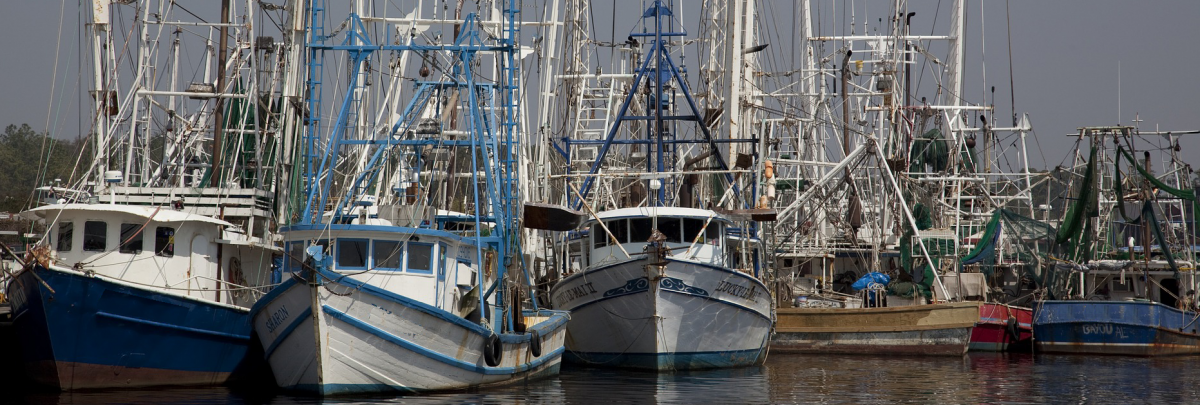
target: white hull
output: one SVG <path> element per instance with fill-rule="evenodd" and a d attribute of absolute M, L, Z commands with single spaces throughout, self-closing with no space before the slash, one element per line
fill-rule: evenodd
<path fill-rule="evenodd" d="M 700 369 L 751 365 L 765 359 L 771 325 L 771 299 L 765 286 L 756 279 L 740 272 L 691 262 L 668 260 L 666 266 L 647 266 L 646 259 L 637 259 L 593 269 L 567 277 L 552 289 L 551 296 L 556 308 L 571 311 L 572 318 L 567 327 L 567 360 L 590 365 L 663 370 Z"/>
<path fill-rule="evenodd" d="M 531 333 L 499 335 L 503 354 L 497 367 L 486 366 L 483 350 L 491 332 L 445 311 L 346 279 L 339 283 L 325 278 L 321 286 L 290 280 L 269 295 L 255 308 L 254 323 L 279 386 L 286 389 L 312 392 L 322 395 L 393 391 L 410 392 L 449 390 L 513 382 L 558 373 L 563 348 L 566 313 L 544 310 L 541 317 L 526 317 L 543 322 L 529 325 L 529 330 L 540 332 L 541 356 L 534 356 L 531 347 Z"/>

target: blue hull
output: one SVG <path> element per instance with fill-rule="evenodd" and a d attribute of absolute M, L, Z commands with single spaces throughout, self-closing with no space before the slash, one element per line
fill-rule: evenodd
<path fill-rule="evenodd" d="M 249 311 L 142 289 L 76 273 L 39 267 L 21 271 L 8 287 L 8 295 L 13 305 L 13 330 L 22 348 L 21 352 L 28 376 L 38 383 L 65 390 L 92 388 L 157 386 L 162 385 L 213 385 L 227 382 L 239 367 L 249 367 L 247 354 L 250 344 Z"/>
<path fill-rule="evenodd" d="M 1200 325 L 1196 312 L 1179 310 L 1158 303 L 1130 301 L 1045 301 L 1035 307 L 1033 330 L 1037 350 L 1043 352 L 1153 356 L 1191 354 L 1200 354 Z"/>

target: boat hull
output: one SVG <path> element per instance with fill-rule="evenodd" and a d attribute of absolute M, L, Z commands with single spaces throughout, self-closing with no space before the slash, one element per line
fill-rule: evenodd
<path fill-rule="evenodd" d="M 1037 351 L 1051 353 L 1064 353 L 1157 356 L 1189 354 L 1200 354 L 1200 329 L 1196 312 L 1179 310 L 1159 303 L 1143 301 L 1045 301 L 1038 304 L 1033 326 Z"/>
<path fill-rule="evenodd" d="M 138 286 L 67 270 L 35 266 L 21 271 L 8 286 L 8 295 L 13 305 L 13 331 L 22 347 L 22 357 L 28 376 L 37 383 L 64 390 L 171 385 L 213 385 L 228 382 L 240 367 L 247 367 L 246 356 L 251 341 L 248 310 L 145 289 Z"/>
<path fill-rule="evenodd" d="M 567 314 L 559 311 L 543 311 L 525 316 L 530 323 L 525 334 L 498 334 L 502 353 L 499 364 L 488 367 L 484 355 L 485 343 L 493 333 L 483 327 L 431 306 L 346 278 L 335 281 L 328 276 L 320 285 L 292 278 L 264 297 L 253 309 L 254 325 L 278 385 L 285 389 L 320 395 L 390 392 L 402 393 L 452 390 L 513 383 L 557 374 L 560 366 Z M 540 354 L 534 357 L 534 330 L 540 344 Z"/>
<path fill-rule="evenodd" d="M 657 370 L 685 370 L 748 366 L 765 360 L 771 323 L 770 296 L 762 283 L 746 274 L 717 267 L 669 259 L 664 266 L 648 266 L 646 260 L 640 259 L 597 268 L 565 278 L 550 291 L 556 308 L 571 311 L 571 320 L 567 326 L 566 361 L 582 365 Z"/>
<path fill-rule="evenodd" d="M 876 308 L 790 308 L 777 310 L 776 333 L 772 341 L 773 349 L 780 352 L 803 353 L 934 355 L 962 356 L 968 350 L 971 332 L 979 318 L 979 303 L 946 303 L 942 304 Z"/>
<path fill-rule="evenodd" d="M 1032 342 L 1032 309 L 992 303 L 984 303 L 979 308 L 979 320 L 971 333 L 969 351 L 992 352 L 998 352 L 1029 349 Z"/>

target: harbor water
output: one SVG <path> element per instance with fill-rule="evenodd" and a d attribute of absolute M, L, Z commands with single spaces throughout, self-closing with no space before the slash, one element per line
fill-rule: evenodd
<path fill-rule="evenodd" d="M 380 395 L 322 399 L 248 387 L 125 389 L 60 393 L 32 390 L 23 384 L 6 388 L 4 403 L 53 404 L 373 404 L 379 403 L 424 404 L 467 403 L 523 404 L 708 404 L 807 403 L 840 404 L 902 403 L 939 404 L 965 404 L 972 403 L 1025 404 L 1059 403 L 1114 404 L 1144 403 L 1175 404 L 1200 402 L 1200 375 L 1191 371 L 1200 357 L 1160 358 L 972 353 L 963 357 L 905 357 L 772 354 L 764 365 L 736 369 L 667 373 L 659 373 L 564 366 L 559 377 L 491 389 L 406 396 Z"/>

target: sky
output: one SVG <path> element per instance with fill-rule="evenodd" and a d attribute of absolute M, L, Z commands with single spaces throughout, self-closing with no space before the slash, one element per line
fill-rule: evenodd
<path fill-rule="evenodd" d="M 1046 168 L 1061 164 L 1075 143 L 1071 135 L 1079 127 L 1138 123 L 1142 130 L 1200 130 L 1200 23 L 1200 1 L 1188 0 L 1137 2 L 1112 0 L 1026 1 L 995 1 L 968 1 L 968 35 L 972 44 L 967 52 L 968 72 L 965 80 L 969 90 L 996 86 L 996 117 L 1010 117 L 1007 18 L 1011 18 L 1012 77 L 1016 111 L 1029 114 L 1036 138 L 1029 143 L 1031 167 Z M 73 138 L 87 129 L 75 106 L 88 99 L 78 80 L 79 53 L 77 25 L 79 0 L 5 2 L 0 17 L 0 90 L 5 96 L 0 108 L 0 126 L 28 124 L 38 131 L 49 131 L 58 138 Z M 597 37 L 610 38 L 612 1 L 594 1 Z M 1184 135 L 1180 143 L 1185 160 L 1200 170 L 1200 135 Z M 633 27 L 618 27 L 639 13 L 640 1 L 618 1 L 616 30 L 625 31 Z M 911 7 L 919 11 L 913 26 L 921 26 L 919 18 L 930 18 L 939 1 L 913 1 Z M 791 8 L 791 0 L 764 0 L 774 10 Z M 939 24 L 945 23 L 948 0 L 943 0 Z M 977 68 L 981 60 L 986 61 L 987 81 Z M 789 13 L 778 12 L 771 18 L 778 20 Z M 65 35 L 59 45 L 60 26 Z"/>

